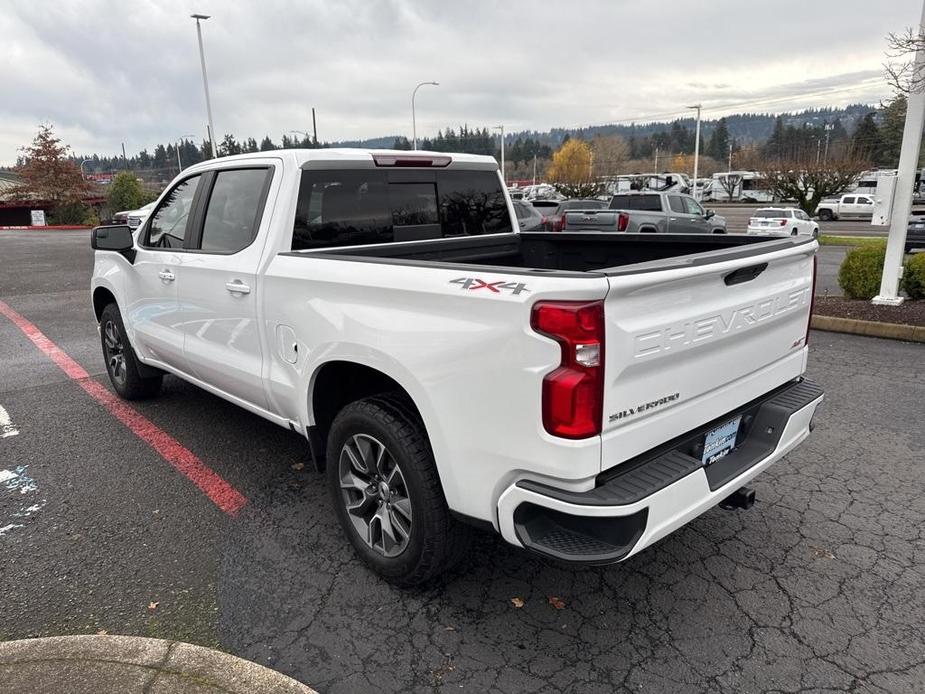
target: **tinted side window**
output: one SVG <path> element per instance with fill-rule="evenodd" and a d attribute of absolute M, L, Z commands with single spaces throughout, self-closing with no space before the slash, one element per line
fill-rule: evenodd
<path fill-rule="evenodd" d="M 393 238 L 393 224 L 388 202 L 388 185 L 385 171 L 373 170 L 359 170 L 303 171 L 301 181 L 294 226 L 292 248 L 296 250 L 326 247 L 390 242 Z"/>
<path fill-rule="evenodd" d="M 680 213 L 685 213 L 686 209 L 683 200 L 680 196 L 674 195 L 669 195 L 668 198 L 670 207 L 673 212 Z"/>
<path fill-rule="evenodd" d="M 492 171 L 459 171 L 446 170 L 437 172 L 437 185 L 443 236 L 478 235 L 511 232 L 513 229 L 504 194 L 497 173 Z"/>
<path fill-rule="evenodd" d="M 267 168 L 218 171 L 210 196 L 204 224 L 200 247 L 204 251 L 234 253 L 248 246 L 254 239 L 261 214 L 263 193 L 269 174 Z"/>
<path fill-rule="evenodd" d="M 854 204 L 855 202 L 855 197 L 851 196 L 853 197 L 847 197 L 843 198 L 842 203 L 845 204 Z"/>
<path fill-rule="evenodd" d="M 182 248 L 188 235 L 189 219 L 200 177 L 196 175 L 181 182 L 171 190 L 155 210 L 151 217 L 143 246 L 155 248 Z"/>
<path fill-rule="evenodd" d="M 636 197 L 636 206 L 632 209 L 636 209 L 644 211 L 662 211 L 661 199 L 660 195 L 644 195 Z"/>

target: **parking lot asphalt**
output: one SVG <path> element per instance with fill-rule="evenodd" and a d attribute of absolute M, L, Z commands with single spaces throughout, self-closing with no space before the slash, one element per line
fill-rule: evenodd
<path fill-rule="evenodd" d="M 811 439 L 756 481 L 758 504 L 748 512 L 713 510 L 624 564 L 586 569 L 547 562 L 484 535 L 462 567 L 432 585 L 412 591 L 396 590 L 362 568 L 338 530 L 321 478 L 312 472 L 304 440 L 175 378 L 167 378 L 161 398 L 131 406 L 242 494 L 247 503 L 235 516 L 226 513 L 44 355 L 13 323 L 0 314 L 0 404 L 16 434 L 0 438 L 0 639 L 79 633 L 136 634 L 216 646 L 294 677 L 323 692 L 684 692 L 925 691 L 925 469 L 922 465 L 925 434 L 917 416 L 925 399 L 925 349 L 920 345 L 819 332 L 812 333 L 809 374 L 828 392 Z M 0 232 L 0 300 L 31 323 L 108 389 L 87 293 L 92 260 L 87 233 Z"/>

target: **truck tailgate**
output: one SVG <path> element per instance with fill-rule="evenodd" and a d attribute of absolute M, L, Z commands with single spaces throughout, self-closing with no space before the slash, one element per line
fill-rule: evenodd
<path fill-rule="evenodd" d="M 814 242 L 795 244 L 771 241 L 767 252 L 749 255 L 732 251 L 682 258 L 679 267 L 637 266 L 650 271 L 612 274 L 605 304 L 606 326 L 602 469 L 608 468 L 715 419 L 800 375 L 805 368 L 805 341 L 813 290 L 813 257 L 818 245 Z"/>
<path fill-rule="evenodd" d="M 600 210 L 588 210 L 570 211 L 565 214 L 564 219 L 564 229 L 571 231 L 589 230 L 602 231 L 616 231 L 618 226 L 618 221 L 619 211 L 607 209 Z"/>

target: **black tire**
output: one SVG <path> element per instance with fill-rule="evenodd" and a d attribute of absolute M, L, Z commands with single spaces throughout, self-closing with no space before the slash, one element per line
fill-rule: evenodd
<path fill-rule="evenodd" d="M 831 210 L 825 208 L 818 210 L 818 216 L 821 221 L 833 221 L 834 216 Z"/>
<path fill-rule="evenodd" d="M 449 511 L 437 472 L 430 444 L 423 423 L 405 396 L 398 394 L 385 394 L 353 402 L 340 411 L 335 418 L 328 437 L 326 471 L 329 491 L 341 527 L 357 553 L 371 569 L 390 582 L 400 586 L 410 586 L 422 583 L 453 567 L 465 554 L 471 541 L 471 530 L 453 518 Z M 379 523 L 383 547 L 377 548 L 361 535 L 357 525 L 360 512 L 352 514 L 347 509 L 347 495 L 362 494 L 349 486 L 349 493 L 341 490 L 342 453 L 347 471 L 354 471 L 344 447 L 358 436 L 365 437 L 383 445 L 390 459 L 400 471 L 401 481 L 411 508 L 410 527 L 404 546 L 396 556 L 386 556 L 385 535 Z M 387 512 L 395 521 L 396 512 L 382 510 L 382 500 L 375 501 L 373 489 L 376 484 L 374 476 L 366 492 L 368 497 L 359 496 L 357 502 L 371 498 L 377 513 Z"/>
<path fill-rule="evenodd" d="M 122 398 L 128 400 L 137 400 L 155 397 L 161 390 L 163 375 L 144 365 L 140 364 L 128 339 L 118 306 L 114 303 L 110 303 L 103 309 L 100 320 L 100 329 L 101 345 L 108 375 L 115 391 Z M 148 375 L 142 375 L 142 371 L 155 372 Z"/>
<path fill-rule="evenodd" d="M 714 228 L 712 231 L 713 234 L 725 234 L 727 233 L 726 229 L 718 228 Z"/>

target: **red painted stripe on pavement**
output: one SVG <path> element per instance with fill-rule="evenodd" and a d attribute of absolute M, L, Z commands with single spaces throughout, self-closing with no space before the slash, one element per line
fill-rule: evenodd
<path fill-rule="evenodd" d="M 227 514 L 234 516 L 246 505 L 247 499 L 229 483 L 216 473 L 174 438 L 97 382 L 92 380 L 86 370 L 48 338 L 32 323 L 0 299 L 0 312 L 19 328 L 34 345 L 47 356 L 69 377 L 131 431 L 151 447 L 167 462 L 196 485 L 214 504 Z"/>

